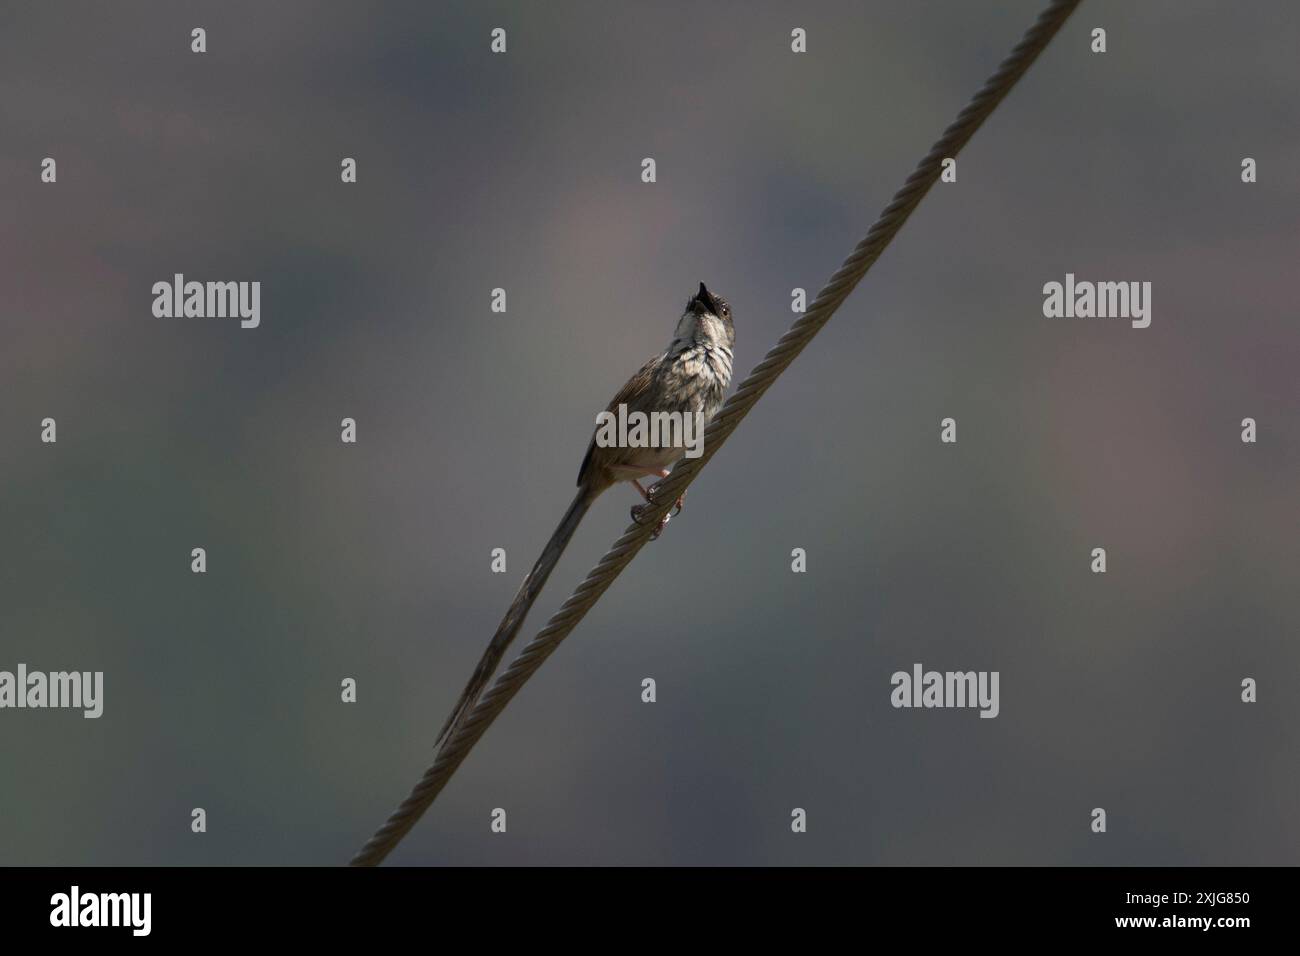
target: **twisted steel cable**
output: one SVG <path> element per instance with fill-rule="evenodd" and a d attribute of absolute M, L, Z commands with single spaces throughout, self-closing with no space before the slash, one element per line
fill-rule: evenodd
<path fill-rule="evenodd" d="M 380 864 L 428 808 L 471 749 L 512 698 L 572 630 L 640 550 L 658 522 L 682 494 L 768 388 L 822 328 L 871 267 L 940 175 L 944 158 L 955 157 L 1056 34 L 1080 0 L 1053 0 L 921 161 L 848 258 L 818 294 L 811 307 L 794 324 L 736 390 L 705 431 L 703 452 L 699 458 L 683 459 L 661 483 L 640 524 L 631 524 L 537 635 L 523 649 L 479 700 L 458 729 L 444 741 L 435 759 L 408 796 L 350 862 L 354 867 Z"/>

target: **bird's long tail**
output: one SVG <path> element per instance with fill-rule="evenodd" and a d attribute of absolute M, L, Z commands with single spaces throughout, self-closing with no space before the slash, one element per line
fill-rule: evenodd
<path fill-rule="evenodd" d="M 580 489 L 532 569 L 526 577 L 460 697 L 438 736 L 435 747 L 439 745 L 478 701 L 510 644 L 514 639 L 528 613 L 567 546 L 581 521 L 599 493 L 584 485 Z"/>

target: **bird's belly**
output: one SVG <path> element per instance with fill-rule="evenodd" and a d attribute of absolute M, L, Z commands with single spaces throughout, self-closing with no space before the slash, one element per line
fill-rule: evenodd
<path fill-rule="evenodd" d="M 658 429 L 649 429 L 644 441 L 623 450 L 623 464 L 645 469 L 649 473 L 665 469 L 685 455 L 696 457 L 702 452 L 704 429 L 720 407 L 721 401 L 705 401 L 692 407 L 673 408 L 673 414 L 660 419 Z"/>
<path fill-rule="evenodd" d="M 687 449 L 683 446 L 667 446 L 663 447 L 653 447 L 631 448 L 627 449 L 627 465 L 643 469 L 648 473 L 653 473 L 665 469 L 679 459 Z"/>

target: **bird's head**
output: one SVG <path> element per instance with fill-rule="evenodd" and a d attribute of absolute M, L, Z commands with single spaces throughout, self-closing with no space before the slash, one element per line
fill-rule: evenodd
<path fill-rule="evenodd" d="M 711 345 L 722 345 L 730 349 L 734 346 L 735 334 L 730 306 L 722 297 L 710 292 L 702 281 L 695 295 L 689 299 L 676 331 L 676 338 Z"/>

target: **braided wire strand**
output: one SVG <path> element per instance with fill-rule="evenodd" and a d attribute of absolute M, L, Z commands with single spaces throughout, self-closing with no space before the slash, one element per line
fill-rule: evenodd
<path fill-rule="evenodd" d="M 443 743 L 434 760 L 407 797 L 350 862 L 354 867 L 379 865 L 421 817 L 486 730 L 525 683 L 559 645 L 642 548 L 655 527 L 778 376 L 791 364 L 850 294 L 941 175 L 943 158 L 955 157 L 1040 54 L 1078 4 L 1080 0 L 1053 0 L 920 162 L 853 251 L 818 294 L 813 303 L 745 379 L 706 429 L 701 457 L 682 460 L 663 481 L 642 515 L 642 523 L 629 526 L 559 609 L 491 685 L 457 729 Z"/>

